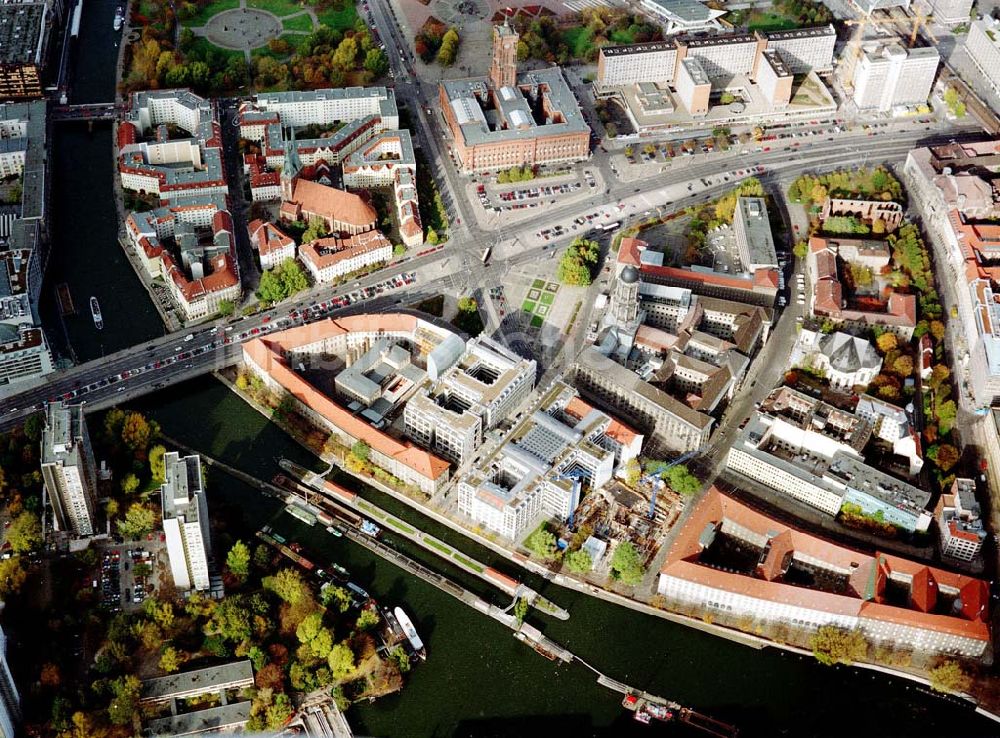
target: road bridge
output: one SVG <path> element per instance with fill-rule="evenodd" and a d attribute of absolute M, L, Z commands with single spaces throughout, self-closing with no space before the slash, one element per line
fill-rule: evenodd
<path fill-rule="evenodd" d="M 126 106 L 110 102 L 112 103 L 102 103 L 67 105 L 57 105 L 52 107 L 48 117 L 54 122 L 81 121 L 107 121 L 120 119 Z"/>

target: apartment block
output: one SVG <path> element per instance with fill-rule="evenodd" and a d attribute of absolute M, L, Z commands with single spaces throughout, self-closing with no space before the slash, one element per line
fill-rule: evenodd
<path fill-rule="evenodd" d="M 771 49 L 766 49 L 761 55 L 757 73 L 757 83 L 764 97 L 773 109 L 781 109 L 787 107 L 791 99 L 792 93 L 793 72 L 784 62 L 778 51 Z"/>
<path fill-rule="evenodd" d="M 625 46 L 605 46 L 600 50 L 598 58 L 597 84 L 601 87 L 621 86 L 646 82 L 661 83 L 673 82 L 678 52 L 676 45 L 670 41 L 643 43 Z"/>
<path fill-rule="evenodd" d="M 41 471 L 48 499 L 53 509 L 53 517 L 56 530 L 67 531 L 77 538 L 96 534 L 96 467 L 82 405 L 65 405 L 61 402 L 53 402 L 47 408 L 41 448 Z"/>
<path fill-rule="evenodd" d="M 196 590 L 200 591 L 209 590 L 209 560 L 211 556 L 210 527 L 206 497 L 202 482 L 202 469 L 199 455 L 180 456 L 176 451 L 164 454 L 165 480 L 161 488 L 162 524 L 166 540 L 167 551 L 175 587 L 180 591 Z"/>
<path fill-rule="evenodd" d="M 404 413 L 405 435 L 461 466 L 481 443 L 484 433 L 512 416 L 528 397 L 533 387 L 537 369 L 535 360 L 525 360 L 486 335 L 469 339 L 456 358 L 445 355 L 460 347 L 442 347 L 446 350 L 427 364 L 429 374 L 433 372 L 432 381 L 407 403 Z"/>
<path fill-rule="evenodd" d="M 361 440 L 370 447 L 369 461 L 400 480 L 430 495 L 441 489 L 449 479 L 449 461 L 388 433 L 382 408 L 391 409 L 419 382 L 404 376 L 406 387 L 378 378 L 379 396 L 372 405 L 352 408 L 335 400 L 309 382 L 295 367 L 325 355 L 335 355 L 347 363 L 364 355 L 379 341 L 399 341 L 412 348 L 414 364 L 448 368 L 447 357 L 455 355 L 453 345 L 462 341 L 451 331 L 407 312 L 354 315 L 318 321 L 269 334 L 266 340 L 256 339 L 243 345 L 243 364 L 260 378 L 270 390 L 292 396 L 304 417 L 332 435 L 337 442 L 348 447 Z M 367 372 L 364 378 L 375 383 L 376 377 Z"/>
<path fill-rule="evenodd" d="M 44 266 L 48 250 L 48 237 L 46 205 L 48 200 L 48 160 L 46 103 L 42 101 L 0 104 L 0 178 L 18 178 L 21 189 L 21 200 L 12 207 L 0 208 L 0 392 L 8 385 L 31 381 L 54 371 L 53 357 L 39 317 L 38 307 Z M 28 7 L 20 4 L 1 6 L 0 16 L 12 9 Z M 0 50 L 5 30 L 0 29 Z"/>
<path fill-rule="evenodd" d="M 860 110 L 890 111 L 894 108 L 925 104 L 933 86 L 940 60 L 937 50 L 933 48 L 918 48 L 906 50 L 897 43 L 864 54 L 856 65 L 853 82 L 854 89 L 853 98 L 854 102 Z"/>
<path fill-rule="evenodd" d="M 821 72 L 832 72 L 835 46 L 837 38 L 836 30 L 831 23 L 825 26 L 818 26 L 771 32 L 766 33 L 767 49 L 777 51 L 787 68 L 794 74 L 802 74 L 810 71 Z"/>
<path fill-rule="evenodd" d="M 970 57 L 982 75 L 984 81 L 996 92 L 1000 93 L 1000 22 L 989 16 L 982 19 L 974 21 L 970 24 L 968 33 L 964 41 L 966 49 Z"/>
<path fill-rule="evenodd" d="M 973 479 L 963 478 L 956 478 L 949 492 L 942 495 L 935 510 L 935 516 L 938 523 L 942 555 L 962 561 L 971 562 L 979 557 L 987 535 L 981 516 L 981 509 L 976 497 L 976 484 Z"/>
<path fill-rule="evenodd" d="M 599 407 L 605 407 L 630 420 L 649 439 L 653 448 L 664 452 L 683 453 L 701 448 L 708 442 L 715 419 L 710 415 L 693 409 L 664 391 L 645 381 L 593 347 L 587 347 L 578 356 L 568 374 L 568 380 L 579 389 L 583 396 Z"/>

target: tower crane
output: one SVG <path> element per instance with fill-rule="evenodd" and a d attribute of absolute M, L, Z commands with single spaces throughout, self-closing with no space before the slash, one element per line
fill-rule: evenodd
<path fill-rule="evenodd" d="M 681 464 L 691 459 L 700 454 L 702 449 L 699 448 L 688 452 L 667 463 L 656 472 L 643 476 L 642 481 L 651 485 L 652 491 L 648 516 L 651 520 L 655 518 L 656 499 L 659 488 L 664 485 L 663 477 L 668 470 L 676 465 Z"/>

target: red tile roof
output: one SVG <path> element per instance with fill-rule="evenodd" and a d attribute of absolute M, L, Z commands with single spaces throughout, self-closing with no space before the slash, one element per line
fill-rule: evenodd
<path fill-rule="evenodd" d="M 377 215 L 373 207 L 358 195 L 304 179 L 297 179 L 295 183 L 292 200 L 305 212 L 311 215 L 316 215 L 354 227 L 367 229 L 375 227 Z"/>
<path fill-rule="evenodd" d="M 720 493 L 714 486 L 697 505 L 672 545 L 661 570 L 662 574 L 765 601 L 794 605 L 818 611 L 883 621 L 986 641 L 990 638 L 988 623 L 989 589 L 984 581 L 880 552 L 873 557 L 815 537 L 770 518 Z M 770 539 L 770 551 L 758 569 L 759 577 L 702 566 L 698 561 L 702 548 L 700 536 L 707 527 L 721 525 L 725 520 Z M 849 577 L 850 591 L 844 594 L 836 594 L 781 582 L 780 576 L 784 559 L 794 551 L 838 569 L 852 572 Z M 912 578 L 912 608 L 894 606 L 883 601 L 887 580 L 894 573 Z M 958 592 L 962 607 L 955 616 L 931 613 L 942 587 Z"/>
<path fill-rule="evenodd" d="M 648 244 L 640 239 L 632 237 L 622 238 L 619 248 L 617 260 L 619 264 L 624 265 L 640 266 L 640 254 L 643 249 L 647 248 Z"/>
<path fill-rule="evenodd" d="M 335 336 L 357 331 L 408 332 L 412 334 L 416 329 L 417 318 L 402 314 L 353 315 L 339 320 L 328 319 L 292 328 L 243 344 L 244 359 L 258 366 L 294 397 L 351 437 L 365 441 L 372 449 L 397 461 L 428 479 L 435 480 L 448 471 L 448 462 L 408 442 L 401 442 L 374 428 L 365 421 L 334 402 L 290 368 L 283 354 L 289 350 Z"/>

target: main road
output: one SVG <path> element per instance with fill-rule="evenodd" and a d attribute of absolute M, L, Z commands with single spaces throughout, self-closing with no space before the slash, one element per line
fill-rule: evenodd
<path fill-rule="evenodd" d="M 718 176 L 749 164 L 744 156 L 719 155 L 700 162 L 686 163 L 636 185 L 613 185 L 607 193 L 564 206 L 542 209 L 538 217 L 522 222 L 518 233 L 495 251 L 500 255 L 489 267 L 480 263 L 473 233 L 456 233 L 446 248 L 396 262 L 384 269 L 343 287 L 317 286 L 297 299 L 253 316 L 203 326 L 190 332 L 183 330 L 49 376 L 29 386 L 5 388 L 0 405 L 0 430 L 11 427 L 48 402 L 68 396 L 74 401 L 86 400 L 91 407 L 105 407 L 239 361 L 241 342 L 302 320 L 300 310 L 314 303 L 327 306 L 312 317 L 343 312 L 330 305 L 330 299 L 390 280 L 403 273 L 414 272 L 418 276 L 413 286 L 387 292 L 364 304 L 365 309 L 376 310 L 401 302 L 404 290 L 409 303 L 457 281 L 471 285 L 497 283 L 511 265 L 529 262 L 561 247 L 572 236 L 542 244 L 532 233 L 556 222 L 568 221 L 597 209 L 622 208 L 612 218 L 646 210 L 654 201 L 675 210 L 717 196 L 732 187 L 735 179 Z M 873 138 L 846 136 L 841 139 L 804 143 L 794 150 L 778 149 L 758 154 L 755 163 L 776 174 L 850 166 L 855 162 L 861 146 L 875 144 Z M 877 160 L 888 163 L 901 162 L 912 147 L 943 139 L 936 137 L 928 139 L 923 131 L 903 131 L 885 135 L 878 141 Z M 668 189 L 689 193 L 682 196 L 668 196 Z M 345 310 L 358 310 L 356 303 Z M 701 180 L 711 178 L 707 187 Z"/>

